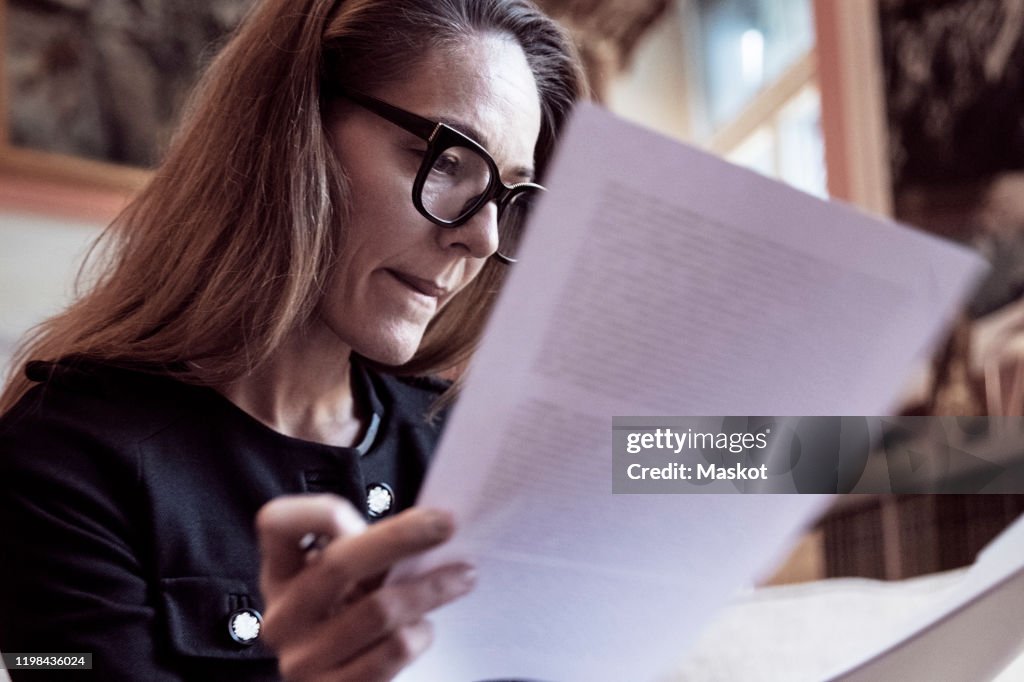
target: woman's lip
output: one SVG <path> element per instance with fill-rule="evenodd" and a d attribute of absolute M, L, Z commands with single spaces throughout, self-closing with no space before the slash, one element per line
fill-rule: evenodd
<path fill-rule="evenodd" d="M 388 269 L 387 271 L 397 279 L 419 293 L 434 298 L 442 298 L 448 293 L 448 289 L 430 280 L 414 276 L 410 274 L 394 270 Z"/>

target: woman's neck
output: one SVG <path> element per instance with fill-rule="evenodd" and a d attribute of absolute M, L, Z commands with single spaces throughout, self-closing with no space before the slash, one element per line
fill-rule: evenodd
<path fill-rule="evenodd" d="M 271 358 L 256 371 L 228 384 L 216 387 L 218 391 L 245 412 L 274 430 L 291 437 L 338 446 L 348 447 L 357 443 L 365 429 L 365 411 L 359 409 L 352 384 L 351 350 L 324 326 L 318 325 L 312 329 L 294 333 Z"/>

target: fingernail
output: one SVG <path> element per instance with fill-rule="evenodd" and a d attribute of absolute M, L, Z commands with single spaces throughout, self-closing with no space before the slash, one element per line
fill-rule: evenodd
<path fill-rule="evenodd" d="M 472 588 L 476 584 L 478 575 L 476 568 L 472 566 L 467 566 L 460 571 L 457 580 L 459 581 L 460 587 L 467 590 Z"/>
<path fill-rule="evenodd" d="M 450 514 L 440 510 L 431 510 L 427 512 L 427 522 L 429 525 L 429 531 L 432 536 L 438 539 L 444 539 L 451 535 L 454 529 L 454 523 Z"/>
<path fill-rule="evenodd" d="M 464 566 L 453 570 L 445 578 L 445 583 L 446 591 L 452 596 L 461 595 L 469 591 L 475 586 L 477 578 L 477 572 L 475 568 L 471 566 Z"/>

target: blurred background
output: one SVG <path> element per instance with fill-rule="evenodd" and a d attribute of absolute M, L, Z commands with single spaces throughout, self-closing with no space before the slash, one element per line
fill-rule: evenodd
<path fill-rule="evenodd" d="M 1024 173 L 1024 0 L 543 0 L 540 4 L 570 29 L 584 57 L 595 98 L 620 115 L 821 197 L 831 197 L 977 248 L 996 266 L 936 354 L 908 372 L 905 414 L 1024 414 Z M 0 86 L 0 365 L 5 366 L 22 333 L 68 301 L 80 259 L 89 244 L 147 178 L 168 139 L 194 77 L 247 10 L 253 0 L 0 0 L 3 76 Z M 898 579 L 962 566 L 1024 507 L 1021 495 L 897 496 L 844 497 L 772 581 L 785 582 L 844 576 Z"/>

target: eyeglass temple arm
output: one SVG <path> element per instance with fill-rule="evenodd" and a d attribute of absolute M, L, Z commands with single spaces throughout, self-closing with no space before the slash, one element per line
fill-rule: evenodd
<path fill-rule="evenodd" d="M 429 141 L 439 126 L 438 123 L 399 108 L 368 95 L 341 85 L 335 85 L 333 88 L 336 93 L 347 98 L 386 119 L 422 139 Z"/>

